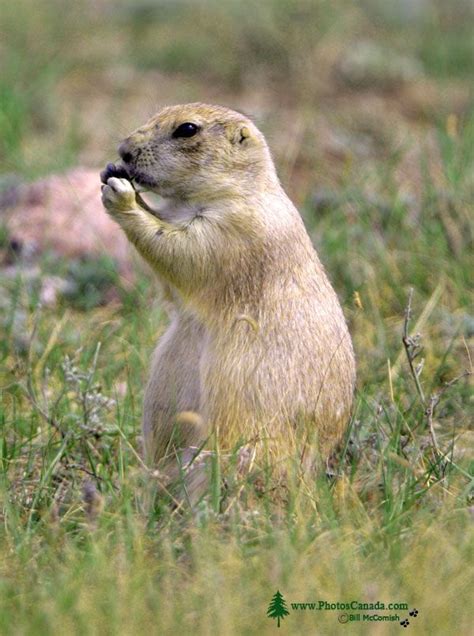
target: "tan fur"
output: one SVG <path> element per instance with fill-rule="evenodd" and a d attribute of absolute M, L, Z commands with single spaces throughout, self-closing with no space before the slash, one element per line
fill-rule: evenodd
<path fill-rule="evenodd" d="M 164 199 L 154 214 L 137 206 L 134 190 L 125 179 L 111 178 L 103 189 L 104 206 L 161 279 L 172 320 L 154 354 L 144 404 L 144 431 L 148 460 L 157 464 L 170 451 L 177 428 L 180 448 L 198 446 L 217 429 L 220 447 L 228 449 L 241 442 L 270 444 L 275 461 L 284 457 L 298 444 L 317 442 L 326 457 L 342 436 L 351 408 L 356 369 L 351 342 L 340 305 L 303 225 L 301 217 L 280 186 L 266 141 L 255 125 L 244 116 L 226 108 L 199 103 L 165 108 L 123 142 L 120 150 L 133 174 Z M 172 132 L 185 121 L 202 126 L 194 137 L 173 139 Z M 199 414 L 199 426 L 190 426 L 185 416 L 185 426 L 180 431 L 181 412 Z"/>

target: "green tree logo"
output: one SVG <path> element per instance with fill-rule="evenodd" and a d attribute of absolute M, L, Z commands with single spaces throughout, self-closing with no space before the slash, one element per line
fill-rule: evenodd
<path fill-rule="evenodd" d="M 267 612 L 267 616 L 271 618 L 277 619 L 277 624 L 280 628 L 280 619 L 281 619 L 290 614 L 286 607 L 286 603 L 282 594 L 278 590 L 273 597 L 269 605 Z"/>

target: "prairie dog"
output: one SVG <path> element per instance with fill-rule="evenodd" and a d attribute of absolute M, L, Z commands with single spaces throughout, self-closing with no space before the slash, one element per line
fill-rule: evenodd
<path fill-rule="evenodd" d="M 298 213 L 280 185 L 266 140 L 256 126 L 246 117 L 225 107 L 197 103 L 166 107 L 123 141 L 118 150 L 123 163 L 119 168 L 110 163 L 102 175 L 102 203 L 160 279 L 171 322 L 155 349 L 144 399 L 143 430 L 148 461 L 155 466 L 164 462 L 174 444 L 184 449 L 203 444 L 210 435 L 217 433 L 220 447 L 229 450 L 241 443 L 270 445 L 273 460 L 283 459 L 298 444 L 315 444 L 326 457 L 342 437 L 350 413 L 355 379 L 355 364 L 352 345 L 342 310 Z M 145 206 L 131 185 L 131 181 L 163 197 L 156 209 Z"/>

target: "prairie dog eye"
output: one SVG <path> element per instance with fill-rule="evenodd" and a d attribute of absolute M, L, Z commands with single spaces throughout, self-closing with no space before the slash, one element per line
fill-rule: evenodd
<path fill-rule="evenodd" d="M 193 136 L 199 131 L 200 127 L 195 124 L 190 122 L 186 122 L 177 127 L 172 134 L 172 138 L 188 138 Z"/>

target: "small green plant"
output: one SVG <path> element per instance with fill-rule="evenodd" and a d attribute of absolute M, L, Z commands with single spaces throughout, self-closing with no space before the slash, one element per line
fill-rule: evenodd
<path fill-rule="evenodd" d="M 65 300 L 76 308 L 86 311 L 105 303 L 107 300 L 107 294 L 111 294 L 117 287 L 118 283 L 118 273 L 116 265 L 112 258 L 105 256 L 101 256 L 97 258 L 88 258 L 71 262 L 68 268 L 67 279 L 70 282 L 68 290 L 64 292 Z"/>

